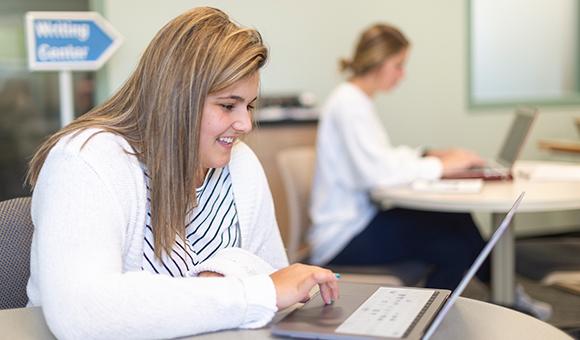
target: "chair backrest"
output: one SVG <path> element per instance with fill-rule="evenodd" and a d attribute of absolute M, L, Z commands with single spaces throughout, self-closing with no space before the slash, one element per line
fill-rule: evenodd
<path fill-rule="evenodd" d="M 289 230 L 286 247 L 289 263 L 306 262 L 311 252 L 305 238 L 307 232 L 311 225 L 309 214 L 311 187 L 316 155 L 316 148 L 312 147 L 296 147 L 284 149 L 277 153 L 276 160 L 286 194 L 289 217 Z M 341 266 L 326 267 L 342 274 L 348 273 L 349 278 L 343 277 L 351 282 L 376 283 L 388 285 L 420 285 L 429 272 L 429 265 L 417 260 L 398 261 L 390 265 L 372 266 L 353 266 L 349 267 Z"/>
<path fill-rule="evenodd" d="M 28 299 L 26 292 L 26 287 L 30 274 L 30 249 L 32 236 L 34 228 L 31 218 L 30 207 L 31 197 L 20 197 L 0 202 L 0 309 L 20 308 L 26 306 Z"/>
<path fill-rule="evenodd" d="M 309 250 L 305 238 L 306 233 L 311 224 L 308 210 L 310 201 L 311 186 L 316 153 L 315 146 L 310 147 L 296 147 L 284 149 L 278 152 L 276 156 L 276 161 L 282 180 L 287 199 L 289 219 L 289 232 L 286 246 L 288 258 L 291 263 L 304 261 L 309 256 Z"/>

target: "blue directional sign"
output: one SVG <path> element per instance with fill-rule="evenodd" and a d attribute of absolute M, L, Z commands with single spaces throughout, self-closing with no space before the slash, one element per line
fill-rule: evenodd
<path fill-rule="evenodd" d="M 121 45 L 123 38 L 98 12 L 27 12 L 26 19 L 28 56 L 29 68 L 33 70 L 95 70 L 100 68 L 106 61 Z"/>

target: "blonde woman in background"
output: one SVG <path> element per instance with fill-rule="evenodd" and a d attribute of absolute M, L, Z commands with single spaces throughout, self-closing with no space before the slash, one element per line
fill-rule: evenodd
<path fill-rule="evenodd" d="M 390 91 L 404 75 L 404 66 L 410 44 L 400 31 L 391 26 L 378 24 L 365 31 L 359 42 L 353 60 L 341 60 L 342 71 L 351 71 L 352 77 L 334 90 L 323 107 L 317 138 L 317 159 L 312 198 L 312 218 L 314 225 L 310 238 L 313 249 L 313 263 L 337 265 L 365 265 L 386 264 L 409 259 L 421 260 L 433 266 L 434 270 L 427 280 L 427 287 L 454 289 L 485 243 L 469 214 L 453 214 L 397 209 L 381 211 L 371 203 L 368 194 L 373 188 L 398 186 L 408 184 L 417 179 L 431 180 L 440 178 L 445 170 L 465 168 L 482 163 L 481 158 L 471 151 L 454 148 L 427 152 L 422 148 L 411 148 L 407 146 L 392 146 L 373 103 L 376 93 Z"/>
<path fill-rule="evenodd" d="M 370 201 L 369 192 L 375 188 L 385 188 L 406 185 L 417 179 L 432 180 L 438 179 L 447 171 L 464 169 L 483 164 L 483 160 L 473 151 L 453 147 L 444 149 L 429 150 L 404 146 L 393 146 L 376 110 L 373 100 L 376 94 L 391 91 L 404 75 L 404 68 L 410 43 L 396 27 L 378 23 L 366 30 L 360 37 L 353 59 L 341 61 L 342 71 L 350 71 L 351 77 L 332 92 L 323 107 L 317 133 L 317 156 L 311 204 L 312 229 L 309 238 L 312 249 L 312 263 L 319 265 L 383 265 L 408 260 L 420 260 L 434 268 L 426 280 L 426 287 L 454 289 L 484 246 L 484 242 L 470 214 L 421 211 L 398 208 L 382 211 Z M 516 298 L 518 307 L 544 319 L 550 316 L 551 308 L 546 304 L 536 305 L 537 309 L 530 308 L 532 300 L 520 289 Z M 477 274 L 481 281 L 488 283 L 491 279 L 488 260 Z"/>
<path fill-rule="evenodd" d="M 29 306 L 41 306 L 50 329 L 60 339 L 113 339 L 171 338 L 230 328 L 254 328 L 266 325 L 278 310 L 307 299 L 310 288 L 319 283 L 325 302 L 338 297 L 336 279 L 332 272 L 314 266 L 294 265 L 289 267 L 275 219 L 272 199 L 263 170 L 253 152 L 238 138 L 252 129 L 251 114 L 257 99 L 260 68 L 266 63 L 268 51 L 257 31 L 240 27 L 221 11 L 211 8 L 196 8 L 177 17 L 160 30 L 145 51 L 136 69 L 124 85 L 106 102 L 59 131 L 42 145 L 30 163 L 29 182 L 33 188 L 32 215 L 35 228 L 32 246 L 31 275 L 28 285 Z"/>

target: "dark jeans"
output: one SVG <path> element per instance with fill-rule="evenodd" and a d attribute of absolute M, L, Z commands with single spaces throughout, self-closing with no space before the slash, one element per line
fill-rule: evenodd
<path fill-rule="evenodd" d="M 426 286 L 432 288 L 455 289 L 466 271 L 471 265 L 485 244 L 470 214 L 464 213 L 449 213 L 421 211 L 398 208 L 379 212 L 364 230 L 358 235 L 331 261 L 328 265 L 379 265 L 388 264 L 404 260 L 414 259 L 423 261 L 434 266 L 434 270 L 427 279 Z M 490 279 L 490 271 L 489 260 L 486 260 L 477 274 L 480 280 L 487 283 Z"/>

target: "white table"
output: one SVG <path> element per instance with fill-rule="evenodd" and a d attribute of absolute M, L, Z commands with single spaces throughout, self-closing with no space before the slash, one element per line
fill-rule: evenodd
<path fill-rule="evenodd" d="M 492 212 L 492 221 L 494 229 L 498 227 L 505 215 L 522 191 L 526 192 L 517 212 L 542 212 L 564 210 L 580 209 L 580 182 L 542 182 L 529 180 L 530 175 L 536 166 L 543 164 L 569 164 L 525 161 L 515 163 L 514 179 L 509 181 L 487 181 L 479 194 L 446 194 L 420 193 L 414 192 L 408 187 L 375 190 L 371 194 L 372 199 L 385 208 L 393 206 L 412 209 L 451 212 Z M 515 250 L 514 243 L 515 239 L 513 227 L 509 227 L 492 252 L 492 301 L 503 304 L 513 304 L 515 292 Z"/>
<path fill-rule="evenodd" d="M 518 312 L 495 305 L 471 299 L 460 297 L 431 339 L 438 340 L 460 339 L 465 340 L 547 340 L 573 340 L 570 336 L 545 322 Z M 0 337 L 4 340 L 54 340 L 55 338 L 48 328 L 40 307 L 0 310 Z M 256 330 L 230 330 L 183 338 L 193 340 L 242 340 L 283 339 L 271 335 L 268 327 Z M 278 320 L 287 313 L 281 312 L 276 315 L 274 321 Z"/>

